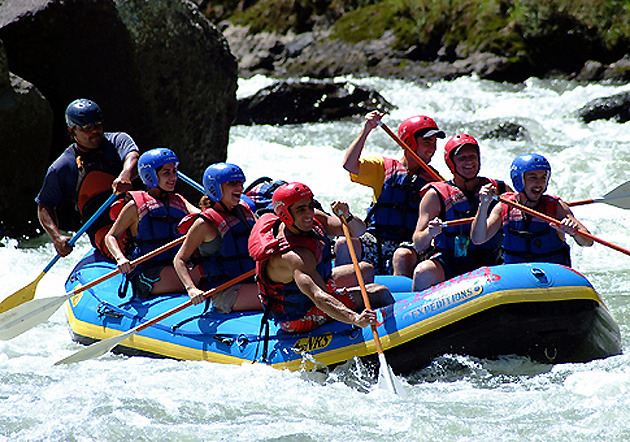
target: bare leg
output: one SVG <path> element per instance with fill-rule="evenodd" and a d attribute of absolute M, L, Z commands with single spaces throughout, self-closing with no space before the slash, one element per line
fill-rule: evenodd
<path fill-rule="evenodd" d="M 232 308 L 232 311 L 248 311 L 255 310 L 259 311 L 263 309 L 261 302 L 258 296 L 259 291 L 257 284 L 248 283 L 242 284 L 239 288 L 237 297 Z"/>
<path fill-rule="evenodd" d="M 339 287 L 347 287 L 358 286 L 358 282 L 356 277 L 356 273 L 352 264 L 347 264 L 343 265 L 339 265 L 333 268 L 332 277 L 335 283 Z M 374 282 L 374 269 L 372 265 L 364 261 L 359 262 L 359 267 L 365 283 L 368 284 Z"/>
<path fill-rule="evenodd" d="M 444 281 L 445 277 L 442 266 L 438 263 L 429 259 L 418 264 L 414 270 L 412 290 L 415 291 L 420 291 Z"/>
<path fill-rule="evenodd" d="M 346 237 L 340 237 L 336 240 L 335 247 L 335 252 L 336 256 L 335 261 L 335 265 L 338 266 L 346 264 L 351 264 L 352 261 L 347 244 Z M 357 259 L 360 261 L 362 258 L 362 247 L 359 239 L 355 238 L 354 237 L 353 242 L 354 248 L 357 255 Z"/>
<path fill-rule="evenodd" d="M 366 284 L 366 290 L 372 308 L 377 308 L 391 304 L 395 301 L 389 290 L 386 286 L 374 283 Z M 363 310 L 365 307 L 360 287 L 357 286 L 345 288 L 355 301 L 357 310 Z"/>
<path fill-rule="evenodd" d="M 152 286 L 151 294 L 156 296 L 161 294 L 178 293 L 186 292 L 173 266 L 165 266 L 160 273 L 160 279 Z M 195 267 L 190 273 L 193 280 L 197 284 L 201 276 L 199 267 Z"/>
<path fill-rule="evenodd" d="M 409 277 L 413 276 L 414 267 L 416 266 L 418 262 L 417 255 L 415 251 L 405 247 L 400 247 L 395 250 L 392 259 L 393 275 L 399 275 Z"/>

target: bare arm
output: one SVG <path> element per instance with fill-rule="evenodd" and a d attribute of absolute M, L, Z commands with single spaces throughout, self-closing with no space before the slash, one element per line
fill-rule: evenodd
<path fill-rule="evenodd" d="M 436 190 L 431 188 L 425 194 L 420 202 L 419 211 L 419 217 L 412 239 L 414 244 L 414 248 L 420 253 L 427 249 L 431 244 L 432 239 L 442 232 L 442 221 L 438 218 L 440 211 L 440 198 Z"/>
<path fill-rule="evenodd" d="M 341 212 L 347 220 L 350 232 L 352 237 L 358 237 L 365 233 L 366 227 L 364 221 L 357 217 L 351 215 L 348 204 L 343 201 L 333 201 L 331 205 L 332 212 L 337 216 L 332 216 L 328 215 L 323 212 L 316 210 L 316 217 L 324 226 L 326 231 L 329 235 L 340 236 L 344 234 L 341 220 L 338 215 Z"/>
<path fill-rule="evenodd" d="M 361 327 L 365 327 L 376 320 L 375 313 L 367 310 L 361 313 L 354 312 L 329 293 L 325 282 L 316 270 L 316 261 L 311 251 L 301 248 L 283 254 L 272 257 L 267 268 L 268 275 L 272 280 L 287 283 L 294 280 L 301 291 L 319 308 L 332 318 L 339 321 Z"/>
<path fill-rule="evenodd" d="M 131 229 L 132 235 L 136 237 L 137 233 L 139 219 L 136 205 L 134 201 L 130 200 L 125 205 L 114 222 L 110 229 L 105 236 L 104 241 L 109 251 L 116 261 L 118 269 L 125 274 L 129 273 L 132 268 L 129 259 L 123 253 L 118 244 L 117 238 L 124 233 L 127 229 Z"/>
<path fill-rule="evenodd" d="M 188 269 L 187 262 L 200 245 L 204 242 L 212 241 L 218 234 L 217 227 L 198 217 L 189 229 L 182 245 L 174 258 L 173 263 L 175 270 L 193 303 L 197 304 L 203 301 L 203 291 L 197 287 Z"/>
<path fill-rule="evenodd" d="M 112 186 L 113 193 L 121 194 L 132 189 L 131 180 L 137 176 L 137 162 L 140 154 L 136 151 L 132 151 L 126 156 L 123 164 L 123 168 L 118 177 L 113 181 Z"/>
<path fill-rule="evenodd" d="M 588 247 L 593 246 L 593 240 L 587 238 L 575 233 L 575 230 L 579 229 L 589 233 L 588 229 L 580 222 L 576 219 L 568 205 L 564 201 L 560 200 L 556 212 L 556 218 L 561 220 L 562 226 L 551 225 L 560 232 L 568 234 L 572 236 L 578 245 Z"/>
<path fill-rule="evenodd" d="M 56 221 L 56 217 L 55 210 L 51 207 L 38 204 L 38 218 L 40 223 L 51 239 L 58 254 L 62 257 L 67 256 L 72 251 L 72 247 L 67 244 L 71 238 L 60 233 Z"/>
<path fill-rule="evenodd" d="M 481 187 L 479 194 L 479 206 L 471 227 L 471 241 L 477 245 L 484 243 L 494 236 L 501 226 L 501 204 L 496 204 L 489 214 L 488 213 L 493 197 L 496 193 L 496 187 L 491 183 Z"/>
<path fill-rule="evenodd" d="M 359 174 L 359 159 L 369 133 L 378 125 L 378 121 L 385 115 L 377 111 L 372 111 L 365 116 L 365 123 L 361 132 L 349 146 L 344 156 L 343 167 L 347 171 L 355 174 Z"/>

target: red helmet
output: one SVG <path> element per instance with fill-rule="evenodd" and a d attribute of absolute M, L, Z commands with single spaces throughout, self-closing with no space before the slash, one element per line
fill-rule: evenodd
<path fill-rule="evenodd" d="M 424 131 L 422 134 L 423 137 L 429 137 L 435 135 L 439 138 L 445 138 L 445 133 L 438 129 L 437 125 L 434 120 L 427 116 L 419 115 L 408 118 L 401 123 L 398 130 L 398 136 L 415 152 L 417 149 L 417 145 L 416 134 L 420 131 Z"/>
<path fill-rule="evenodd" d="M 478 143 L 475 138 L 468 134 L 462 133 L 454 136 L 446 143 L 444 153 L 445 162 L 453 174 L 456 175 L 457 174 L 453 160 L 453 157 L 459 152 L 460 148 L 466 145 L 473 145 L 476 149 L 478 155 L 480 159 L 480 151 Z"/>
<path fill-rule="evenodd" d="M 309 187 L 304 184 L 297 182 L 291 182 L 282 185 L 275 190 L 272 197 L 272 202 L 274 211 L 279 218 L 286 224 L 290 226 L 294 225 L 294 219 L 289 210 L 289 207 L 298 201 L 308 197 L 313 198 L 314 196 Z"/>

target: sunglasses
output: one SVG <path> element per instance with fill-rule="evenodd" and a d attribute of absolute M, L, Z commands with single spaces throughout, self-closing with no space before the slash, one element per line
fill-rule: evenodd
<path fill-rule="evenodd" d="M 94 128 L 101 127 L 103 124 L 103 122 L 93 122 L 95 123 L 91 123 L 84 125 L 77 125 L 76 127 L 82 130 L 87 131 L 93 130 Z"/>

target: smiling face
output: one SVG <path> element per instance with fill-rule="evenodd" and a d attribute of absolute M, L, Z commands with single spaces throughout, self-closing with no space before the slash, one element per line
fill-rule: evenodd
<path fill-rule="evenodd" d="M 544 193 L 546 189 L 548 182 L 548 172 L 543 170 L 536 171 L 528 171 L 523 174 L 523 181 L 524 185 L 523 192 L 528 199 L 532 201 L 537 201 Z"/>
<path fill-rule="evenodd" d="M 468 144 L 461 147 L 457 153 L 452 158 L 455 169 L 459 175 L 466 179 L 472 179 L 476 177 L 479 172 L 480 166 L 479 156 L 476 147 L 470 144 Z"/>
<path fill-rule="evenodd" d="M 104 136 L 104 131 L 102 123 L 97 124 L 92 124 L 88 125 L 83 128 L 79 127 L 74 127 L 69 129 L 71 136 L 80 147 L 86 150 L 93 150 L 99 148 Z"/>
<path fill-rule="evenodd" d="M 308 197 L 298 201 L 289 207 L 289 211 L 294 220 L 294 226 L 298 228 L 300 231 L 305 232 L 309 231 L 313 228 L 314 212 L 314 203 L 312 198 Z"/>
<path fill-rule="evenodd" d="M 229 181 L 221 184 L 221 189 L 222 195 L 221 202 L 230 210 L 239 204 L 241 196 L 243 192 L 243 181 Z"/>
<path fill-rule="evenodd" d="M 160 167 L 156 173 L 158 180 L 158 187 L 163 190 L 167 192 L 171 192 L 175 190 L 175 186 L 177 182 L 178 175 L 177 174 L 177 167 L 175 163 L 168 163 Z"/>
<path fill-rule="evenodd" d="M 430 162 L 436 150 L 437 135 L 432 136 L 428 137 L 416 136 L 417 147 L 416 152 L 421 159 L 427 164 Z M 411 161 L 416 162 L 412 159 Z"/>

